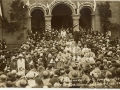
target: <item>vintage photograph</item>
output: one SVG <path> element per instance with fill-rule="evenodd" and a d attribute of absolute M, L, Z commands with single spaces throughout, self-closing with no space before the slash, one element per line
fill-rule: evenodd
<path fill-rule="evenodd" d="M 120 89 L 120 1 L 104 0 L 42 0 L 0 0 L 0 88 L 83 88 L 92 89 L 90 88 L 100 89 L 104 88 L 111 89 Z"/>

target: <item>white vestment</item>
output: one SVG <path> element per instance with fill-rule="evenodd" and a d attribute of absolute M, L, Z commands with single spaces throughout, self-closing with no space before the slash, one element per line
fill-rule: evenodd
<path fill-rule="evenodd" d="M 23 59 L 18 59 L 17 63 L 18 73 L 21 73 L 23 75 L 24 74 L 25 76 L 25 59 L 21 58 Z"/>

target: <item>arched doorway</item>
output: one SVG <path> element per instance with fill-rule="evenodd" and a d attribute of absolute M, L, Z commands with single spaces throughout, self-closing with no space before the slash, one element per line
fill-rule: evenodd
<path fill-rule="evenodd" d="M 83 28 L 84 29 L 88 30 L 89 28 L 90 30 L 92 26 L 90 25 L 92 24 L 91 21 L 91 11 L 88 7 L 84 7 L 80 12 L 80 16 L 81 14 L 79 21 L 79 26 Z"/>
<path fill-rule="evenodd" d="M 32 11 L 31 16 L 32 16 L 31 19 L 31 27 L 34 34 L 37 30 L 38 33 L 43 33 L 45 30 L 45 25 L 44 12 L 40 9 L 36 9 Z"/>
<path fill-rule="evenodd" d="M 60 30 L 63 26 L 63 28 L 68 29 L 73 27 L 73 22 L 72 18 L 71 14 L 72 16 L 72 11 L 70 7 L 64 4 L 60 4 L 56 6 L 55 6 L 52 11 L 52 16 L 51 25 L 53 29 L 55 29 Z"/>

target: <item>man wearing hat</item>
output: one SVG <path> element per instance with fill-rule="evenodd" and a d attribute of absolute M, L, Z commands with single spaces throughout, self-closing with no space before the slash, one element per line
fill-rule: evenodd
<path fill-rule="evenodd" d="M 23 78 L 19 80 L 15 83 L 15 86 L 18 88 L 26 88 L 28 84 L 28 81 L 24 78 Z"/>
<path fill-rule="evenodd" d="M 72 86 L 69 88 L 80 88 L 80 83 L 79 72 L 78 72 L 74 70 L 73 70 L 69 73 L 69 77 L 71 80 Z"/>
<path fill-rule="evenodd" d="M 46 70 L 47 71 L 43 71 L 42 74 L 42 80 L 45 87 L 46 85 L 50 80 L 50 72 Z"/>
<path fill-rule="evenodd" d="M 54 75 L 50 80 L 50 82 L 53 86 L 58 80 L 59 75 L 60 77 L 60 70 L 58 69 L 54 71 Z"/>
<path fill-rule="evenodd" d="M 3 74 L 0 76 L 0 87 L 3 87 L 1 88 L 6 87 L 7 76 Z"/>
<path fill-rule="evenodd" d="M 35 81 L 36 85 L 31 88 L 43 88 L 44 85 L 42 80 L 38 75 L 36 78 L 35 76 Z"/>

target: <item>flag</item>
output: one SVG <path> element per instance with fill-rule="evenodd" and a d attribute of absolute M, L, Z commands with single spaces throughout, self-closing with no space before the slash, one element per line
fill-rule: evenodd
<path fill-rule="evenodd" d="M 2 18 L 2 9 L 0 4 L 0 15 Z"/>
<path fill-rule="evenodd" d="M 26 5 L 29 6 L 30 4 L 29 0 L 27 0 L 27 1 Z"/>
<path fill-rule="evenodd" d="M 95 11 L 96 7 L 96 1 L 94 0 L 94 7 L 93 11 Z"/>

